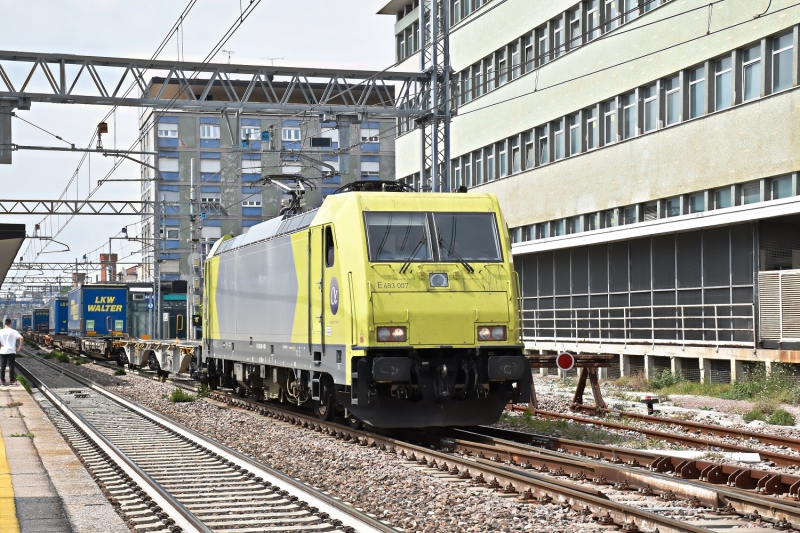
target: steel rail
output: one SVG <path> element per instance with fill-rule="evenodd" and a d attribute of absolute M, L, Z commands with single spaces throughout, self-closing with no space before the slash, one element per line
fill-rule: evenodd
<path fill-rule="evenodd" d="M 671 458 L 652 453 L 564 439 L 541 437 L 519 432 L 519 438 L 534 437 L 533 442 L 550 445 L 551 450 L 518 442 L 516 432 L 490 427 L 481 427 L 461 430 L 452 430 L 446 434 L 463 437 L 453 439 L 456 449 L 475 454 L 494 454 L 489 460 L 502 463 L 504 454 L 508 462 L 528 468 L 536 468 L 532 461 L 541 461 L 540 471 L 545 469 L 552 475 L 569 476 L 573 479 L 592 476 L 595 482 L 639 490 L 639 492 L 656 494 L 669 501 L 679 494 L 713 507 L 732 509 L 743 516 L 756 515 L 780 527 L 800 528 L 800 505 L 797 492 L 800 487 L 800 478 L 783 474 L 761 472 L 699 460 L 686 460 L 673 467 Z M 765 485 L 752 477 L 757 475 L 763 480 L 775 480 L 772 490 L 786 488 L 790 499 L 779 499 L 768 491 L 751 493 L 742 486 L 759 491 Z M 721 473 L 704 478 L 700 473 L 706 470 Z M 652 488 L 664 491 L 659 495 Z M 733 479 L 723 474 L 724 469 Z"/>
<path fill-rule="evenodd" d="M 320 512 L 329 514 L 331 520 L 338 520 L 346 526 L 362 533 L 399 533 L 396 529 L 387 524 L 333 498 L 292 477 L 259 462 L 217 441 L 163 415 L 120 396 L 82 376 L 42 358 L 36 357 L 36 360 L 62 373 L 111 400 L 178 435 L 200 443 L 212 453 L 286 490 L 291 494 L 315 506 Z"/>
<path fill-rule="evenodd" d="M 564 419 L 583 424 L 589 424 L 610 429 L 629 431 L 634 431 L 650 437 L 681 445 L 687 444 L 704 449 L 716 448 L 727 451 L 751 453 L 757 453 L 782 467 L 800 467 L 800 457 L 795 457 L 767 450 L 761 450 L 685 435 L 631 426 L 594 418 L 587 418 L 570 414 L 557 413 L 538 409 L 531 409 L 533 414 L 549 419 Z M 513 410 L 522 411 L 529 409 L 521 406 L 513 406 Z M 734 433 L 731 437 L 737 437 Z M 708 425 L 703 427 L 707 429 Z"/>
<path fill-rule="evenodd" d="M 31 372 L 18 362 L 17 369 L 48 398 L 54 406 L 88 437 L 100 447 L 111 459 L 120 468 L 155 502 L 167 513 L 184 532 L 213 533 L 209 528 L 179 502 L 169 492 L 150 476 L 99 431 L 79 413 L 70 407 L 68 403 L 46 385 Z"/>

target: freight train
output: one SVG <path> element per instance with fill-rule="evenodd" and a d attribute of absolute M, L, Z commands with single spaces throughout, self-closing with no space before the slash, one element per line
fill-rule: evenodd
<path fill-rule="evenodd" d="M 366 422 L 376 427 L 417 427 L 496 423 L 508 401 L 528 401 L 532 373 L 520 342 L 519 285 L 512 263 L 509 234 L 494 195 L 353 191 L 329 195 L 319 209 L 265 221 L 237 237 L 226 236 L 216 242 L 206 262 L 203 319 L 204 345 L 199 370 L 210 387 L 236 387 L 239 393 L 301 405 L 313 405 L 320 419 L 329 420 L 338 411 L 354 426 Z"/>

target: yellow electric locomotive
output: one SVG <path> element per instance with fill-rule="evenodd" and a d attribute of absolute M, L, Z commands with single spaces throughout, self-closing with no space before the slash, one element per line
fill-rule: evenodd
<path fill-rule="evenodd" d="M 527 401 L 531 373 L 520 342 L 518 284 L 511 259 L 509 237 L 495 196 L 480 194 L 440 194 L 405 192 L 345 192 L 329 196 L 318 210 L 263 222 L 239 237 L 225 237 L 215 244 L 206 263 L 203 372 L 210 385 L 237 387 L 240 393 L 314 406 L 320 418 L 328 419 L 339 409 L 355 424 L 364 421 L 376 427 L 413 427 L 496 423 L 508 400 Z"/>

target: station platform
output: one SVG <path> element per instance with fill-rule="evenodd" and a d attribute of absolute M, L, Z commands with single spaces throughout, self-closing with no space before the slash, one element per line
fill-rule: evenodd
<path fill-rule="evenodd" d="M 0 533 L 128 533 L 130 529 L 116 512 L 64 439 L 35 401 L 21 385 L 0 387 Z"/>

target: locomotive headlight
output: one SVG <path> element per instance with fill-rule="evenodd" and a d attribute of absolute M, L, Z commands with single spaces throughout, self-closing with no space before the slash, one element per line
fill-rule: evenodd
<path fill-rule="evenodd" d="M 506 340 L 506 327 L 502 326 L 496 326 L 492 328 L 492 340 Z"/>
<path fill-rule="evenodd" d="M 431 273 L 429 277 L 429 282 L 431 287 L 448 287 L 449 282 L 447 273 Z"/>
<path fill-rule="evenodd" d="M 406 327 L 400 326 L 395 326 L 391 327 L 377 327 L 377 340 L 380 342 L 405 342 L 407 338 L 407 332 Z"/>
<path fill-rule="evenodd" d="M 479 326 L 477 332 L 479 341 L 487 341 L 491 340 L 498 341 L 503 341 L 507 339 L 507 331 L 505 326 Z"/>

